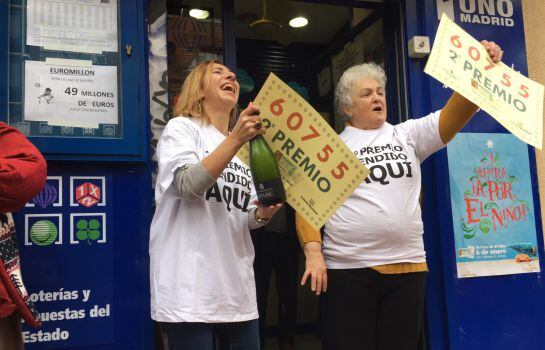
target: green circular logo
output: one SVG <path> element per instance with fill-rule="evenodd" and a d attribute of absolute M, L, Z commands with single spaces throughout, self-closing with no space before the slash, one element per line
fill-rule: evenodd
<path fill-rule="evenodd" d="M 58 230 L 55 224 L 48 220 L 39 220 L 33 224 L 30 230 L 30 238 L 34 244 L 41 246 L 47 246 L 53 243 L 56 239 L 58 234 Z"/>

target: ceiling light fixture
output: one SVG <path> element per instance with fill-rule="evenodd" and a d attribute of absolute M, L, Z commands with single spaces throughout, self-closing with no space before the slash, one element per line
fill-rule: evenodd
<path fill-rule="evenodd" d="M 200 9 L 199 9 L 194 8 L 189 11 L 189 15 L 194 18 L 199 19 L 204 19 L 208 18 L 210 14 L 209 11 Z"/>
<path fill-rule="evenodd" d="M 298 28 L 306 26 L 308 23 L 308 22 L 307 18 L 303 17 L 295 17 L 289 21 L 289 25 L 294 28 Z"/>

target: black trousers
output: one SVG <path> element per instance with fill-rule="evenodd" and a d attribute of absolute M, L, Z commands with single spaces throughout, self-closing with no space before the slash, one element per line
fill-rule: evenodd
<path fill-rule="evenodd" d="M 382 274 L 370 268 L 354 269 L 328 270 L 328 290 L 323 296 L 324 350 L 416 350 L 419 338 L 421 334 L 426 283 L 426 272 L 421 272 L 401 274 Z"/>
<path fill-rule="evenodd" d="M 279 321 L 278 328 L 278 343 L 293 343 L 296 324 L 297 310 L 298 266 L 298 256 L 300 249 L 296 235 L 292 232 L 281 233 L 266 231 L 265 228 L 251 231 L 255 252 L 254 269 L 256 284 L 257 301 L 259 314 L 259 332 L 262 346 L 264 345 L 266 320 L 267 316 L 267 304 L 269 287 L 272 271 L 276 274 L 276 291 L 279 303 L 278 316 Z"/>

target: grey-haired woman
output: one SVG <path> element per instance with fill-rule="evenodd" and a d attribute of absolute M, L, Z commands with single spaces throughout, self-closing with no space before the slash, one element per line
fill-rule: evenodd
<path fill-rule="evenodd" d="M 412 119 L 394 126 L 388 123 L 385 91 L 386 77 L 383 70 L 375 64 L 363 64 L 348 69 L 340 79 L 335 92 L 336 113 L 347 121 L 347 127 L 340 135 L 341 139 L 370 170 L 370 174 L 330 219 L 325 226 L 325 234 L 322 246 L 319 231 L 313 229 L 301 217 L 297 217 L 297 227 L 306 257 L 306 270 L 303 276 L 302 285 L 310 277 L 312 290 L 319 294 L 326 291 L 323 305 L 325 342 L 328 350 L 376 349 L 385 350 L 416 350 L 423 314 L 427 264 L 422 236 L 423 228 L 419 199 L 421 184 L 420 164 L 428 157 L 449 142 L 477 111 L 478 107 L 457 93 L 453 94 L 443 109 L 418 119 Z M 502 55 L 500 47 L 492 42 L 482 41 L 493 62 L 499 62 Z"/>

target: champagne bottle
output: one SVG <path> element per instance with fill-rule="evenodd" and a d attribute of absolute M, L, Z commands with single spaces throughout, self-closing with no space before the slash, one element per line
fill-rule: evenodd
<path fill-rule="evenodd" d="M 263 205 L 269 206 L 284 202 L 286 199 L 286 195 L 281 176 L 275 157 L 272 151 L 265 140 L 262 135 L 258 135 L 250 141 L 250 149 L 249 156 L 250 168 L 255 188 L 259 202 Z"/>

